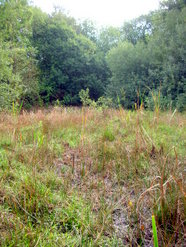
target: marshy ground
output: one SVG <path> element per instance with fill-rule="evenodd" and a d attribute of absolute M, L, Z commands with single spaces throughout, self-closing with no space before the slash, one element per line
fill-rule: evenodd
<path fill-rule="evenodd" d="M 153 213 L 155 215 L 159 241 L 159 246 L 184 246 L 185 208 L 184 175 L 186 129 L 185 124 L 185 114 L 174 112 L 147 112 L 142 109 L 136 111 L 116 110 L 99 110 L 88 108 L 54 108 L 50 110 L 38 110 L 34 112 L 23 112 L 19 115 L 15 115 L 3 113 L 0 116 L 0 246 L 153 246 L 153 239 L 151 222 Z"/>

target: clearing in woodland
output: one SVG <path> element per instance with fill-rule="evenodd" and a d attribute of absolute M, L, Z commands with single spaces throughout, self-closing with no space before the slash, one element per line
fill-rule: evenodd
<path fill-rule="evenodd" d="M 87 108 L 55 108 L 48 110 L 38 110 L 34 112 L 23 112 L 19 115 L 4 113 L 0 114 L 0 246 L 153 246 L 154 240 L 152 225 L 152 215 L 155 215 L 159 246 L 183 246 L 185 221 L 184 217 L 185 205 L 184 179 L 185 143 L 186 138 L 185 115 L 174 112 L 148 112 L 141 109 L 135 111 L 117 110 L 112 109 L 102 110 Z"/>

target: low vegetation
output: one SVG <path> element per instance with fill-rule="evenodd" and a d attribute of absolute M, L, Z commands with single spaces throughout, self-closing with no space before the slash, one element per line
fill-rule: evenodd
<path fill-rule="evenodd" d="M 145 112 L 142 107 L 134 111 L 127 111 L 122 108 L 117 110 L 88 107 L 78 108 L 68 108 L 56 107 L 46 110 L 40 110 L 28 112 L 1 113 L 0 118 L 0 246 L 7 246 L 154 246 L 180 246 L 184 246 L 184 229 L 185 225 L 184 214 L 185 206 L 184 177 L 184 156 L 186 135 L 185 122 L 185 115 L 177 112 Z"/>

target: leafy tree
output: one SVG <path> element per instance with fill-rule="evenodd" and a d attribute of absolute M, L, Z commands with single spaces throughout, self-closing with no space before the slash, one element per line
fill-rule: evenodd
<path fill-rule="evenodd" d="M 148 43 L 149 37 L 151 35 L 152 31 L 152 14 L 148 14 L 150 15 L 144 15 L 132 20 L 132 21 L 124 23 L 124 24 L 121 28 L 121 38 L 123 41 L 127 41 L 133 44 L 133 45 L 137 44 L 138 41 L 143 41 L 144 43 Z"/>
<path fill-rule="evenodd" d="M 77 33 L 77 34 L 81 34 L 85 36 L 95 43 L 97 42 L 98 38 L 98 32 L 95 25 L 93 21 L 86 19 L 88 20 L 85 20 L 79 24 L 78 28 L 76 29 Z"/>
<path fill-rule="evenodd" d="M 110 84 L 107 89 L 107 93 L 110 97 L 114 92 L 113 98 L 117 99 L 118 96 L 122 101 L 121 103 L 127 108 L 133 107 L 137 100 L 137 95 L 140 91 L 140 95 L 144 95 L 147 90 L 146 86 L 149 84 L 148 79 L 148 65 L 149 61 L 148 52 L 145 44 L 139 43 L 135 46 L 128 42 L 123 42 L 118 45 L 118 47 L 114 48 L 108 53 L 107 58 L 108 64 L 112 72 L 111 86 Z"/>
<path fill-rule="evenodd" d="M 161 90 L 161 93 L 164 107 L 177 107 L 180 111 L 185 109 L 186 101 L 186 81 L 185 77 L 186 45 L 184 38 L 186 35 L 185 20 L 186 12 L 185 1 L 174 1 L 171 0 L 162 2 L 162 7 L 160 10 L 150 14 L 149 17 L 143 17 L 126 24 L 124 27 L 124 32 L 122 38 L 128 42 L 119 43 L 116 47 L 111 49 L 107 56 L 107 61 L 112 73 L 111 83 L 107 88 L 107 93 L 116 99 L 116 95 L 123 99 L 123 105 L 128 108 L 133 107 L 134 103 L 138 101 L 139 95 L 141 100 L 145 101 L 150 95 L 149 89 L 157 91 Z"/>
<path fill-rule="evenodd" d="M 38 56 L 40 71 L 40 93 L 45 102 L 51 102 L 58 99 L 63 100 L 65 104 L 80 104 L 79 93 L 81 89 L 89 88 L 91 97 L 98 98 L 102 92 L 102 79 L 104 76 L 104 72 L 99 73 L 101 69 L 102 71 L 100 58 L 96 53 L 96 44 L 82 34 L 77 34 L 74 29 L 69 25 L 61 12 L 56 12 L 51 16 L 47 16 L 35 10 L 32 26 L 33 26 L 33 44 L 38 50 Z"/>
<path fill-rule="evenodd" d="M 32 14 L 31 10 L 28 5 L 27 1 L 21 0 L 16 1 L 14 0 L 7 1 L 0 1 L 0 34 L 1 38 L 0 45 L 0 64 L 2 64 L 1 69 L 0 84 L 1 90 L 0 94 L 1 100 L 1 109 L 4 104 L 9 108 L 12 102 L 16 101 L 19 102 L 24 101 L 24 105 L 32 105 L 36 102 L 39 97 L 37 89 L 37 72 L 35 56 L 35 50 L 30 44 L 29 39 L 31 35 L 31 20 Z M 7 101 L 7 97 L 9 100 Z"/>
<path fill-rule="evenodd" d="M 161 11 L 154 18 L 154 32 L 148 46 L 151 51 L 151 56 L 153 60 L 153 69 L 151 74 L 154 81 L 158 79 L 161 81 L 161 86 L 162 94 L 166 97 L 170 99 L 173 107 L 176 107 L 180 110 L 184 110 L 184 102 L 186 103 L 185 93 L 186 93 L 185 65 L 186 61 L 186 52 L 185 54 L 186 46 L 185 40 L 186 32 L 185 24 L 186 8 L 186 4 L 184 4 L 184 1 L 163 1 L 163 7 Z M 181 97 L 181 100 L 178 98 Z"/>
<path fill-rule="evenodd" d="M 120 42 L 121 38 L 121 34 L 119 28 L 111 27 L 107 27 L 102 29 L 99 36 L 98 45 L 103 52 L 106 53 L 112 48 L 116 46 Z"/>

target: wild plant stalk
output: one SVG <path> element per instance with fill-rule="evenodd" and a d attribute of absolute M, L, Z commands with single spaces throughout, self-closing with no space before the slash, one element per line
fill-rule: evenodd
<path fill-rule="evenodd" d="M 84 163 L 84 138 L 85 134 L 86 120 L 86 110 L 84 106 L 82 108 L 82 123 L 81 138 L 81 161 L 82 159 L 83 163 L 81 163 L 81 179 L 84 175 L 84 168 L 85 170 Z"/>
<path fill-rule="evenodd" d="M 20 114 L 23 104 L 23 100 L 20 104 L 17 102 L 15 103 L 13 100 L 12 107 L 12 113 L 14 117 Z"/>
<path fill-rule="evenodd" d="M 158 95 L 154 94 L 152 90 L 152 89 L 147 86 L 146 86 L 149 90 L 151 93 L 154 104 L 155 117 L 155 121 L 158 125 L 159 119 L 160 105 L 160 101 L 161 89 L 161 85 L 159 91 L 158 90 Z"/>
<path fill-rule="evenodd" d="M 159 245 L 158 244 L 158 240 L 157 231 L 155 217 L 156 216 L 152 215 L 152 227 L 153 233 L 154 243 L 154 247 L 158 247 Z"/>
<path fill-rule="evenodd" d="M 164 188 L 163 186 L 164 182 L 165 168 L 167 160 L 167 156 L 164 161 L 163 166 L 161 177 L 160 187 L 161 191 L 160 201 L 161 205 L 162 224 L 164 225 L 164 207 L 165 203 L 164 194 Z"/>

